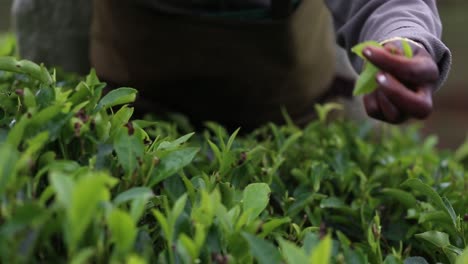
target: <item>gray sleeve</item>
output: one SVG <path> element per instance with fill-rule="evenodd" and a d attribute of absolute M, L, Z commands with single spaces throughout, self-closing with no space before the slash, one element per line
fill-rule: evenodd
<path fill-rule="evenodd" d="M 438 64 L 441 75 L 439 82 L 439 87 L 446 80 L 451 64 L 451 55 L 449 49 L 441 42 L 442 27 L 435 0 L 327 0 L 325 1 L 333 16 L 337 39 L 338 44 L 343 47 L 348 51 L 357 43 L 368 40 L 383 41 L 395 37 L 405 37 L 416 41 L 424 45 L 427 50 Z M 353 54 L 349 54 L 354 68 L 359 71 L 362 65 L 362 61 Z"/>

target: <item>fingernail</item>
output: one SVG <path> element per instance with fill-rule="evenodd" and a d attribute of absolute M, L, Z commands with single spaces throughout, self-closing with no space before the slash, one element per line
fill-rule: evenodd
<path fill-rule="evenodd" d="M 377 82 L 381 84 L 385 84 L 387 81 L 387 77 L 383 74 L 378 74 L 377 78 Z"/>
<path fill-rule="evenodd" d="M 367 57 L 371 57 L 372 55 L 372 51 L 370 49 L 366 48 L 367 49 L 364 49 L 363 53 L 364 51 L 364 53 Z"/>

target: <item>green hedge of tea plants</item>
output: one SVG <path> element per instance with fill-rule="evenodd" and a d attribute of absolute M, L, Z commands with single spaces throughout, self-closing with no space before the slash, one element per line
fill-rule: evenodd
<path fill-rule="evenodd" d="M 316 106 L 320 118 L 302 130 L 290 122 L 283 126 L 269 124 L 243 136 L 227 132 L 222 126 L 207 122 L 205 131 L 194 133 L 185 118 L 176 115 L 173 121 L 162 121 L 149 117 L 144 120 L 133 120 L 133 106 L 137 91 L 130 88 L 120 88 L 102 96 L 105 84 L 99 81 L 94 72 L 83 78 L 57 73 L 31 62 L 4 57 L 0 59 L 0 115 L 0 263 L 266 263 L 468 263 L 468 253 L 462 253 L 468 242 L 468 189 L 466 169 L 468 154 L 468 144 L 455 153 L 435 150 L 436 138 L 421 139 L 416 128 L 388 128 L 375 132 L 371 125 L 339 121 L 327 122 L 326 117 L 334 105 Z"/>

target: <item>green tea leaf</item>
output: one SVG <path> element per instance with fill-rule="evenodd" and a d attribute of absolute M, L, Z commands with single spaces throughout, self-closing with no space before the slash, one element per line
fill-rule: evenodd
<path fill-rule="evenodd" d="M 198 223 L 208 227 L 212 225 L 213 219 L 215 215 L 215 211 L 216 207 L 220 202 L 220 195 L 215 193 L 211 195 L 206 191 L 202 189 L 200 200 L 192 210 L 192 219 Z"/>
<path fill-rule="evenodd" d="M 159 164 L 155 167 L 154 172 L 149 182 L 148 186 L 153 186 L 158 183 L 172 176 L 180 170 L 192 162 L 199 150 L 198 148 L 184 148 L 186 149 L 177 150 L 170 153 L 164 157 L 162 157 Z"/>
<path fill-rule="evenodd" d="M 128 108 L 127 106 L 123 106 L 122 108 L 117 111 L 117 113 L 115 113 L 111 120 L 111 129 L 115 130 L 113 131 L 118 131 L 119 127 L 120 128 L 129 122 L 134 112 L 134 108 Z"/>
<path fill-rule="evenodd" d="M 166 238 L 166 240 L 172 240 L 172 236 L 171 227 L 170 227 L 166 217 L 159 211 L 154 209 L 153 214 L 158 222 L 162 230 L 162 231 Z"/>
<path fill-rule="evenodd" d="M 416 199 L 412 194 L 399 189 L 387 188 L 386 188 L 382 190 L 382 194 L 383 194 L 397 200 L 402 203 L 408 208 L 412 208 L 417 205 L 417 201 Z"/>
<path fill-rule="evenodd" d="M 401 40 L 401 42 L 403 50 L 405 57 L 410 58 L 414 57 L 413 56 L 413 51 L 411 46 L 408 41 L 404 40 Z"/>
<path fill-rule="evenodd" d="M 323 105 L 317 104 L 315 105 L 315 109 L 319 118 L 320 121 L 322 122 L 326 121 L 327 117 L 329 114 L 331 112 L 335 110 L 343 110 L 343 105 L 336 103 L 327 103 Z"/>
<path fill-rule="evenodd" d="M 429 231 L 424 233 L 414 235 L 417 237 L 428 242 L 439 248 L 444 248 L 450 246 L 449 235 L 445 233 L 437 231 Z"/>
<path fill-rule="evenodd" d="M 165 141 L 161 142 L 158 147 L 157 150 L 173 150 L 175 149 L 189 140 L 195 133 L 190 133 L 188 134 L 183 136 L 171 142 Z"/>
<path fill-rule="evenodd" d="M 330 263 L 330 261 L 332 253 L 332 240 L 330 235 L 327 235 L 327 236 L 323 238 L 317 247 L 313 250 L 309 263 L 321 263 L 326 264 Z"/>
<path fill-rule="evenodd" d="M 402 184 L 402 186 L 411 188 L 418 191 L 429 198 L 434 204 L 437 208 L 442 210 L 451 218 L 453 223 L 456 228 L 457 224 L 456 215 L 453 209 L 448 200 L 444 201 L 440 196 L 433 188 L 428 185 L 423 183 L 420 179 L 409 179 Z"/>
<path fill-rule="evenodd" d="M 71 262 L 71 264 L 85 264 L 90 262 L 90 258 L 95 254 L 95 250 L 92 248 L 88 247 L 88 248 L 83 249 L 74 256 Z"/>
<path fill-rule="evenodd" d="M 364 67 L 364 69 L 361 73 L 356 83 L 353 93 L 354 96 L 357 96 L 371 93 L 377 89 L 378 85 L 376 80 L 376 76 L 379 71 L 377 67 L 372 64 L 368 62 Z"/>
<path fill-rule="evenodd" d="M 468 262 L 468 246 L 461 255 L 457 258 L 456 263 L 457 264 L 467 264 Z"/>
<path fill-rule="evenodd" d="M 110 197 L 109 187 L 116 184 L 116 180 L 103 173 L 93 173 L 83 177 L 75 183 L 71 196 L 70 206 L 66 208 L 67 212 L 68 225 L 65 227 L 68 234 L 68 241 L 70 249 L 73 252 L 76 248 L 78 243 L 81 239 L 98 210 L 100 201 L 101 202 L 109 201 Z"/>
<path fill-rule="evenodd" d="M 377 74 L 380 70 L 376 66 L 369 62 L 363 54 L 364 49 L 369 46 L 382 47 L 380 43 L 373 41 L 367 41 L 369 42 L 364 42 L 357 45 L 352 48 L 351 51 L 366 61 L 366 63 L 357 81 L 352 95 L 356 96 L 363 95 L 371 93 L 377 89 L 378 85 L 375 79 Z M 413 53 L 411 45 L 407 41 L 403 40 L 401 41 L 404 55 L 408 58 L 413 58 Z"/>
<path fill-rule="evenodd" d="M 124 87 L 125 88 L 119 88 L 111 91 L 105 96 L 100 100 L 94 111 L 94 112 L 98 112 L 102 109 L 107 109 L 114 106 L 119 105 L 126 104 L 134 102 L 136 98 L 137 90 L 132 88 L 128 88 Z"/>
<path fill-rule="evenodd" d="M 144 150 L 144 146 L 142 141 L 134 134 L 130 136 L 127 129 L 121 128 L 117 133 L 116 137 L 114 141 L 114 148 L 117 154 L 118 159 L 120 164 L 125 171 L 128 177 L 134 173 L 138 166 L 138 161 L 143 158 Z"/>
<path fill-rule="evenodd" d="M 56 171 L 52 171 L 50 174 L 50 181 L 55 191 L 57 201 L 62 204 L 63 207 L 70 207 L 71 203 L 72 195 L 74 187 L 74 183 L 70 175 Z"/>
<path fill-rule="evenodd" d="M 392 255 L 388 255 L 385 259 L 383 263 L 384 264 L 401 264 L 404 262 L 399 261 L 396 257 Z"/>
<path fill-rule="evenodd" d="M 248 217 L 247 221 L 248 223 L 256 219 L 266 207 L 268 204 L 271 191 L 269 186 L 264 183 L 254 183 L 249 185 L 244 189 L 243 196 L 242 207 L 243 205 L 243 211 L 248 213 Z"/>
<path fill-rule="evenodd" d="M 287 264 L 307 263 L 311 263 L 303 250 L 292 243 L 288 241 L 284 240 L 280 238 L 278 241 L 281 248 L 281 252 Z"/>
<path fill-rule="evenodd" d="M 119 209 L 114 209 L 110 214 L 107 219 L 113 243 L 116 245 L 117 253 L 123 255 L 130 251 L 134 244 L 137 234 L 137 229 L 135 224 L 133 220 L 130 215 Z"/>
<path fill-rule="evenodd" d="M 14 149 L 8 144 L 0 144 L 0 195 L 2 195 L 5 190 L 10 182 L 16 177 L 17 170 L 16 163 L 19 157 L 18 152 Z"/>
<path fill-rule="evenodd" d="M 15 48 L 16 44 L 16 40 L 13 34 L 2 34 L 0 37 L 0 57 L 5 56 L 13 56 L 14 54 L 13 55 Z"/>
<path fill-rule="evenodd" d="M 26 60 L 18 60 L 13 57 L 0 57 L 0 71 L 5 71 L 25 74 L 36 80 L 37 80 L 47 85 L 53 85 L 53 80 L 51 76 L 44 66 L 40 66 L 33 62 Z"/>
<path fill-rule="evenodd" d="M 409 257 L 404 260 L 404 264 L 429 264 L 424 258 L 420 257 Z"/>
<path fill-rule="evenodd" d="M 245 238 L 249 245 L 250 251 L 251 249 L 252 254 L 258 262 L 260 264 L 272 264 L 281 263 L 281 256 L 278 250 L 273 244 L 255 236 L 244 232 L 242 235 Z"/>
<path fill-rule="evenodd" d="M 358 44 L 351 49 L 351 51 L 360 57 L 364 59 L 366 59 L 364 55 L 363 54 L 364 49 L 369 46 L 377 47 L 381 47 L 383 46 L 379 43 L 375 41 L 368 41 Z"/>
<path fill-rule="evenodd" d="M 291 222 L 291 218 L 287 217 L 283 217 L 285 218 L 278 218 L 272 219 L 266 222 L 262 227 L 262 231 L 260 235 L 259 236 L 260 238 L 264 238 L 269 235 L 276 229 L 283 225 Z"/>
<path fill-rule="evenodd" d="M 172 210 L 171 213 L 170 221 L 173 221 L 168 224 L 176 225 L 175 224 L 175 222 L 179 216 L 180 216 L 184 209 L 186 204 L 187 199 L 187 195 L 185 194 L 182 196 L 175 202 Z"/>
<path fill-rule="evenodd" d="M 135 187 L 121 193 L 116 197 L 114 198 L 113 203 L 117 206 L 124 203 L 137 199 L 144 199 L 146 200 L 154 196 L 154 195 L 151 189 L 147 187 Z"/>

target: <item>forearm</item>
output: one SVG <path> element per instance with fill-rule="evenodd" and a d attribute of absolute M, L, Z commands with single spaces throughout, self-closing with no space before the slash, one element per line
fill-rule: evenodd
<path fill-rule="evenodd" d="M 434 0 L 355 0 L 351 1 L 347 0 L 326 0 L 334 19 L 338 43 L 349 51 L 352 46 L 360 42 L 367 40 L 383 41 L 395 37 L 406 37 L 421 43 L 428 51 L 437 63 L 441 74 L 439 82 L 439 86 L 445 81 L 450 67 L 451 59 L 450 52 L 440 39 L 442 31 L 442 28 L 436 5 Z M 358 71 L 361 67 L 362 61 L 350 53 L 350 55 L 353 65 Z"/>

